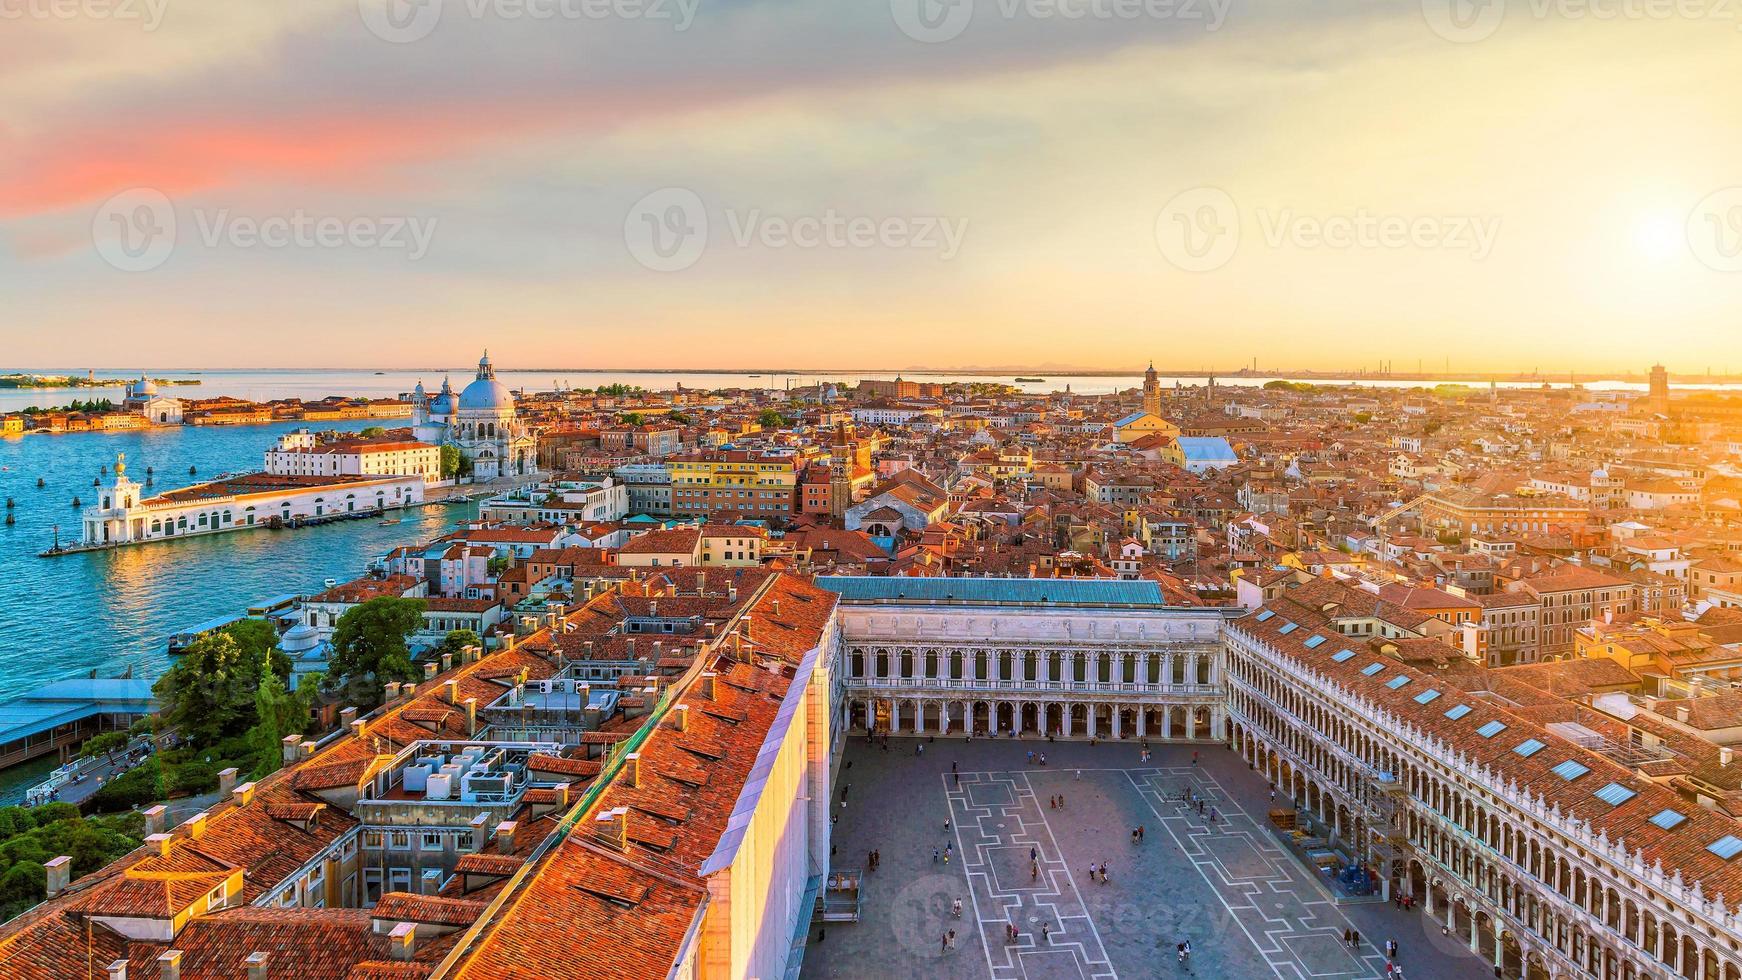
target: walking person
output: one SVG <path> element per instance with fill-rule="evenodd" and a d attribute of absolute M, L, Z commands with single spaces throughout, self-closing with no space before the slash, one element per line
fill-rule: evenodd
<path fill-rule="evenodd" d="M 1050 923 L 1048 922 L 1042 924 L 1042 945 L 1050 945 Z"/>
<path fill-rule="evenodd" d="M 934 864 L 938 862 L 940 857 L 940 852 L 938 848 L 934 847 L 933 852 L 932 860 Z"/>
<path fill-rule="evenodd" d="M 1351 946 L 1355 948 L 1360 948 L 1360 939 L 1358 931 L 1351 929 Z"/>

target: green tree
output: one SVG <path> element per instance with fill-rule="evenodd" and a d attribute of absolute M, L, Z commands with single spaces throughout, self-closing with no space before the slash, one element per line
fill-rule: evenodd
<path fill-rule="evenodd" d="M 121 731 L 111 731 L 102 733 L 89 739 L 81 748 L 80 753 L 81 757 L 91 757 L 103 755 L 116 750 L 125 748 L 129 741 L 128 733 Z"/>
<path fill-rule="evenodd" d="M 262 661 L 269 664 L 273 672 L 282 680 L 287 680 L 292 668 L 291 659 L 277 647 L 279 638 L 275 625 L 264 619 L 245 618 L 229 624 L 220 631 L 234 639 L 245 657 L 251 662 Z"/>
<path fill-rule="evenodd" d="M 638 412 L 623 413 L 619 418 L 619 422 L 624 425 L 632 427 L 637 427 L 644 423 L 644 416 Z"/>
<path fill-rule="evenodd" d="M 422 676 L 411 662 L 406 638 L 421 626 L 426 603 L 420 599 L 389 597 L 376 598 L 353 607 L 340 617 L 332 639 L 333 651 L 331 666 L 335 673 L 349 680 L 370 679 L 369 690 L 375 700 L 379 700 L 380 685 L 389 681 L 412 681 Z"/>
<path fill-rule="evenodd" d="M 46 869 L 42 864 L 34 862 L 20 862 L 13 865 L 0 877 L 0 915 L 8 918 L 40 902 L 46 896 Z"/>
<path fill-rule="evenodd" d="M 465 458 L 456 445 L 445 444 L 440 447 L 440 475 L 445 479 L 451 479 L 460 474 Z"/>
<path fill-rule="evenodd" d="M 250 731 L 249 737 L 255 760 L 251 778 L 258 779 L 277 770 L 282 762 L 281 743 L 285 736 L 304 732 L 310 724 L 311 714 L 304 692 L 316 689 L 313 684 L 296 692 L 289 691 L 282 680 L 269 672 L 262 679 L 255 696 L 256 723 Z"/>
<path fill-rule="evenodd" d="M 677 411 L 672 411 L 667 414 L 666 419 L 669 423 L 677 425 L 687 425 L 692 424 L 693 420 L 691 416 L 686 413 Z"/>
<path fill-rule="evenodd" d="M 264 654 L 247 655 L 231 634 L 221 631 L 201 637 L 189 645 L 176 664 L 153 685 L 166 724 L 179 730 L 184 738 L 197 745 L 208 745 L 246 730 L 252 723 L 253 694 L 268 660 Z"/>
<path fill-rule="evenodd" d="M 762 410 L 758 417 L 759 425 L 766 429 L 778 429 L 790 425 L 790 421 L 776 409 L 771 408 Z"/>
<path fill-rule="evenodd" d="M 447 634 L 437 651 L 438 655 L 444 653 L 458 655 L 462 649 L 468 646 L 482 646 L 482 640 L 474 631 L 467 629 L 456 629 Z"/>
<path fill-rule="evenodd" d="M 370 426 L 360 430 L 359 435 L 364 438 L 378 438 L 386 435 L 386 429 L 381 426 Z"/>

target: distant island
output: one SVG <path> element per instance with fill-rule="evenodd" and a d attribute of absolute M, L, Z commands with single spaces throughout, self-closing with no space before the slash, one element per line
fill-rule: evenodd
<path fill-rule="evenodd" d="M 38 389 L 123 387 L 133 379 L 127 378 L 97 378 L 93 376 L 45 375 L 22 373 L 0 374 L 0 389 Z M 151 379 L 158 385 L 198 385 L 202 383 L 199 379 Z"/>

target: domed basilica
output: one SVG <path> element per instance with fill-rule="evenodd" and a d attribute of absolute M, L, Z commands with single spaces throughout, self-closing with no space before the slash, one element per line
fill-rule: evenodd
<path fill-rule="evenodd" d="M 514 395 L 506 385 L 496 379 L 487 351 L 480 360 L 476 377 L 457 397 L 445 377 L 440 391 L 432 400 L 420 381 L 413 393 L 413 430 L 417 441 L 438 445 L 454 445 L 473 465 L 474 478 L 481 481 L 507 476 L 524 476 L 536 473 L 536 437 L 518 420 Z"/>

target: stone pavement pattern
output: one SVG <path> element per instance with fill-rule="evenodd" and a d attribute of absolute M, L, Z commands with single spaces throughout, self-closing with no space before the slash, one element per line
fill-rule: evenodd
<path fill-rule="evenodd" d="M 999 739 L 927 741 L 921 756 L 915 739 L 890 739 L 888 751 L 860 737 L 851 740 L 834 794 L 836 868 L 866 868 L 869 849 L 881 850 L 881 867 L 865 875 L 862 922 L 813 927 L 801 975 L 830 978 L 972 978 L 976 980 L 1070 980 L 1168 976 L 1292 980 L 1384 978 L 1384 959 L 1375 944 L 1396 938 L 1408 980 L 1474 980 L 1492 976 L 1491 967 L 1439 933 L 1437 924 L 1382 903 L 1338 907 L 1308 869 L 1283 850 L 1262 818 L 1269 801 L 1263 780 L 1220 746 L 1158 745 L 1144 763 L 1135 744 L 1053 743 Z M 1182 965 L 1175 952 L 1180 940 L 1190 940 L 1194 954 Z M 1363 944 L 1352 950 L 1342 939 L 1347 928 L 1359 930 Z M 1107 883 L 1089 875 L 1090 864 L 1108 864 Z M 1205 800 L 1204 815 L 1182 798 L 1189 790 Z M 1047 766 L 1028 762 L 1029 751 L 1046 754 Z M 1019 929 L 1017 942 L 1006 942 L 1007 923 Z M 955 948 L 946 950 L 943 936 L 955 929 Z M 1143 825 L 1143 843 L 1132 843 L 1131 830 Z"/>

